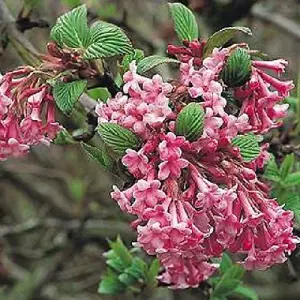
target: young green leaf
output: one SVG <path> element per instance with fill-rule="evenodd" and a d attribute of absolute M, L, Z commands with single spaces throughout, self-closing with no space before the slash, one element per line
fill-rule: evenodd
<path fill-rule="evenodd" d="M 233 263 L 230 257 L 227 253 L 223 253 L 222 257 L 222 261 L 221 261 L 219 269 L 222 275 L 223 274 L 224 274 L 232 267 Z"/>
<path fill-rule="evenodd" d="M 107 146 L 117 154 L 119 155 L 123 155 L 127 149 L 131 149 L 136 148 L 139 144 L 140 143 L 138 137 L 131 131 L 117 124 L 113 123 L 103 123 L 98 126 L 98 131 L 104 142 Z"/>
<path fill-rule="evenodd" d="M 119 236 L 115 242 L 111 241 L 109 243 L 112 250 L 113 250 L 117 257 L 119 257 L 124 265 L 127 267 L 129 267 L 132 263 L 133 259 L 131 254 L 124 244 L 123 243 L 120 237 Z"/>
<path fill-rule="evenodd" d="M 283 182 L 285 188 L 287 188 L 295 186 L 300 184 L 300 172 L 296 172 L 294 173 L 288 174 L 284 181 Z"/>
<path fill-rule="evenodd" d="M 76 143 L 68 131 L 64 128 L 58 133 L 54 141 L 54 144 L 59 145 L 63 145 L 74 144 Z"/>
<path fill-rule="evenodd" d="M 241 285 L 239 285 L 233 292 L 239 296 L 243 297 L 243 299 L 254 300 L 259 300 L 258 296 L 254 290 L 248 287 Z"/>
<path fill-rule="evenodd" d="M 248 35 L 252 35 L 252 33 L 250 29 L 246 27 L 228 27 L 220 30 L 213 34 L 208 40 L 204 48 L 204 57 L 205 57 L 209 56 L 212 52 L 214 48 L 218 48 L 223 46 L 230 40 L 234 37 L 236 36 L 236 34 L 240 32 Z"/>
<path fill-rule="evenodd" d="M 204 119 L 205 115 L 204 111 L 202 107 L 199 103 L 191 102 L 193 103 L 190 103 L 181 110 L 176 120 L 176 133 L 177 135 L 181 135 L 183 136 L 190 141 L 194 141 L 201 137 L 203 133 Z"/>
<path fill-rule="evenodd" d="M 54 85 L 53 90 L 53 95 L 56 103 L 60 110 L 65 114 L 70 114 L 75 104 L 78 100 L 85 90 L 87 85 L 87 81 L 85 80 L 78 80 L 71 82 L 67 83 L 63 82 L 58 82 Z"/>
<path fill-rule="evenodd" d="M 223 297 L 231 293 L 235 290 L 240 283 L 244 273 L 244 269 L 241 266 L 237 265 L 233 265 L 221 278 L 219 282 L 218 282 L 213 290 L 212 296 L 215 297 Z"/>
<path fill-rule="evenodd" d="M 276 182 L 280 182 L 281 180 L 279 169 L 276 162 L 275 157 L 272 155 L 266 166 L 265 171 L 263 176 L 268 180 Z"/>
<path fill-rule="evenodd" d="M 282 163 L 281 162 L 280 171 L 279 169 L 280 175 L 282 180 L 285 180 L 288 174 L 291 172 L 294 165 L 294 163 L 295 159 L 294 154 L 288 154 L 290 155 L 286 155 Z"/>
<path fill-rule="evenodd" d="M 100 148 L 94 147 L 82 142 L 81 144 L 83 148 L 88 154 L 90 157 L 100 163 L 101 166 L 103 167 L 107 170 L 112 170 L 114 162 L 110 155 L 109 154 L 105 146 L 103 146 Z"/>
<path fill-rule="evenodd" d="M 191 41 L 198 39 L 199 35 L 197 22 L 195 17 L 191 10 L 189 9 L 184 5 L 180 3 L 169 3 L 169 7 L 170 11 L 174 24 L 176 33 L 177 33 L 179 39 L 182 41 L 186 40 Z"/>
<path fill-rule="evenodd" d="M 260 153 L 260 149 L 256 138 L 253 134 L 249 134 L 245 135 L 241 135 L 236 137 L 232 140 L 232 144 L 237 147 L 239 147 L 240 151 L 242 157 L 245 162 L 249 162 L 257 158 Z"/>
<path fill-rule="evenodd" d="M 290 210 L 294 212 L 295 214 L 299 214 L 300 212 L 300 195 L 296 193 L 289 193 L 287 197 L 287 198 L 284 199 L 284 207 L 286 210 Z"/>
<path fill-rule="evenodd" d="M 174 63 L 178 64 L 180 63 L 178 60 L 166 57 L 164 57 L 156 55 L 152 55 L 152 56 L 145 57 L 144 59 L 140 60 L 138 64 L 137 65 L 137 72 L 141 74 L 145 73 L 150 70 L 162 64 L 169 63 Z"/>
<path fill-rule="evenodd" d="M 113 275 L 112 273 L 110 274 L 105 276 L 102 280 L 99 285 L 98 291 L 100 294 L 115 295 L 122 293 L 125 290 L 126 286 L 121 282 L 119 280 L 117 276 L 118 275 Z"/>
<path fill-rule="evenodd" d="M 71 48 L 85 48 L 89 41 L 89 29 L 87 23 L 87 9 L 85 5 L 82 5 L 70 11 L 58 18 L 56 25 L 52 29 L 50 34 L 52 39 L 57 42 L 59 45 L 63 44 Z"/>
<path fill-rule="evenodd" d="M 110 267 L 115 271 L 119 273 L 124 271 L 126 269 L 126 265 L 123 262 L 121 258 L 116 256 L 116 257 L 109 259 L 106 261 L 106 264 Z"/>
<path fill-rule="evenodd" d="M 124 73 L 129 70 L 129 66 L 132 61 L 136 61 L 136 65 L 137 64 L 144 58 L 144 51 L 140 49 L 134 49 L 134 53 L 126 54 L 123 59 L 122 62 L 122 67 L 123 73 Z"/>
<path fill-rule="evenodd" d="M 99 21 L 94 23 L 90 29 L 89 45 L 88 45 L 84 54 L 84 58 L 90 60 L 94 59 L 110 57 L 118 55 L 122 55 L 133 52 L 132 44 L 129 39 L 121 28 L 112 24 L 103 21 Z"/>
<path fill-rule="evenodd" d="M 245 49 L 241 48 L 236 48 L 233 52 L 229 57 L 221 73 L 221 77 L 225 84 L 229 87 L 238 87 L 243 85 L 250 79 L 251 75 L 251 60 L 250 56 Z"/>
<path fill-rule="evenodd" d="M 154 287 L 156 286 L 158 281 L 157 282 L 157 277 L 160 269 L 160 265 L 158 259 L 154 259 L 151 264 L 147 272 L 146 273 L 146 284 L 150 287 Z"/>

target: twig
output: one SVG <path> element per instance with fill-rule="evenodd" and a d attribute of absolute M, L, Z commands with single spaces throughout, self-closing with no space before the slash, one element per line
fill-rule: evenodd
<path fill-rule="evenodd" d="M 252 16 L 264 22 L 267 22 L 277 27 L 281 30 L 293 36 L 297 39 L 300 40 L 300 26 L 295 22 L 287 18 L 280 14 L 274 12 L 268 11 L 260 4 L 253 6 L 253 7 L 251 12 Z"/>

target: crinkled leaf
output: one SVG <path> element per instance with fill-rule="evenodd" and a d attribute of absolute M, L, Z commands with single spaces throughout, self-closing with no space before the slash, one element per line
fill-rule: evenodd
<path fill-rule="evenodd" d="M 242 157 L 245 162 L 249 162 L 257 158 L 260 153 L 260 148 L 256 138 L 253 134 L 249 134 L 245 135 L 241 135 L 236 137 L 232 140 L 232 144 L 237 147 L 239 147 L 240 151 Z"/>
<path fill-rule="evenodd" d="M 50 34 L 52 39 L 57 42 L 59 45 L 63 44 L 69 47 L 74 48 L 83 48 L 88 45 L 89 39 L 89 29 L 87 23 L 87 10 L 85 4 L 70 11 L 58 18 L 56 25 L 52 29 Z"/>
<path fill-rule="evenodd" d="M 193 103 L 190 103 L 181 110 L 176 120 L 176 133 L 177 135 L 181 135 L 183 136 L 190 141 L 194 141 L 201 137 L 203 133 L 204 119 L 205 115 L 204 111 L 202 107 L 199 103 L 191 102 Z"/>
<path fill-rule="evenodd" d="M 111 274 L 104 276 L 102 280 L 99 285 L 98 291 L 100 294 L 115 295 L 119 294 L 125 291 L 126 287 L 122 282 L 120 282 L 117 276 L 118 275 L 113 275 L 111 272 Z"/>
<path fill-rule="evenodd" d="M 123 155 L 127 149 L 132 149 L 137 147 L 140 143 L 140 142 L 137 136 L 131 131 L 117 124 L 113 123 L 103 123 L 98 126 L 98 131 L 104 142 L 107 146 L 117 154 L 119 155 Z"/>
<path fill-rule="evenodd" d="M 120 237 L 118 237 L 116 241 L 110 241 L 109 243 L 112 250 L 113 250 L 117 257 L 119 257 L 125 266 L 128 267 L 132 264 L 133 259 L 131 254 L 129 250 L 127 248 L 122 241 Z"/>
<path fill-rule="evenodd" d="M 131 42 L 122 29 L 115 25 L 101 21 L 97 21 L 90 29 L 90 33 L 89 44 L 84 54 L 84 58 L 89 60 L 94 59 L 110 57 L 118 55 L 122 55 L 133 52 L 133 50 Z"/>
<path fill-rule="evenodd" d="M 253 300 L 257 300 L 259 299 L 258 296 L 254 290 L 248 287 L 241 285 L 239 285 L 234 291 L 234 293 L 238 295 L 243 297 L 243 299 Z"/>
<path fill-rule="evenodd" d="M 197 22 L 195 17 L 191 10 L 184 5 L 180 3 L 169 3 L 169 7 L 170 11 L 174 24 L 175 30 L 178 36 L 178 37 L 181 41 L 185 40 L 192 41 L 196 39 L 198 39 L 199 35 Z"/>
<path fill-rule="evenodd" d="M 252 35 L 252 33 L 250 29 L 246 27 L 226 27 L 215 33 L 208 39 L 206 44 L 204 48 L 204 57 L 205 57 L 209 56 L 212 52 L 214 48 L 218 48 L 224 46 L 225 44 L 239 33 L 244 33 L 248 35 Z"/>
<path fill-rule="evenodd" d="M 233 263 L 230 257 L 227 253 L 223 253 L 222 257 L 222 261 L 221 261 L 219 269 L 222 275 L 223 274 L 224 274 L 232 267 Z"/>
<path fill-rule="evenodd" d="M 134 53 L 126 54 L 123 59 L 122 62 L 122 68 L 123 72 L 124 72 L 128 71 L 130 63 L 135 60 L 137 65 L 144 57 L 144 51 L 140 49 L 134 49 Z"/>
<path fill-rule="evenodd" d="M 81 144 L 83 148 L 88 154 L 89 156 L 95 160 L 100 163 L 100 165 L 106 169 L 107 170 L 112 170 L 114 162 L 110 155 L 109 154 L 105 146 L 102 146 L 99 148 L 91 146 L 85 143 L 81 143 Z"/>
<path fill-rule="evenodd" d="M 62 112 L 66 114 L 70 114 L 75 104 L 78 100 L 85 90 L 87 85 L 87 81 L 85 80 L 79 80 L 67 83 L 63 82 L 58 82 L 54 85 L 53 90 L 53 95 L 56 103 L 59 108 Z"/>
<path fill-rule="evenodd" d="M 244 85 L 250 79 L 251 75 L 251 60 L 250 56 L 245 49 L 241 48 L 236 48 L 233 52 L 229 57 L 221 73 L 221 77 L 225 84 L 230 87 L 238 87 Z"/>
<path fill-rule="evenodd" d="M 169 63 L 174 63 L 178 64 L 180 63 L 178 60 L 170 58 L 157 55 L 154 55 L 146 57 L 144 59 L 140 60 L 138 64 L 137 65 L 137 72 L 141 74 L 145 73 L 150 70 L 162 64 Z"/>
<path fill-rule="evenodd" d="M 221 278 L 219 282 L 216 285 L 213 291 L 213 296 L 216 297 L 222 297 L 227 295 L 234 291 L 240 283 L 244 273 L 244 269 L 241 266 L 237 265 L 233 265 Z"/>
<path fill-rule="evenodd" d="M 294 163 L 295 159 L 294 154 L 288 154 L 290 155 L 286 155 L 282 163 L 281 164 L 279 171 L 280 172 L 280 176 L 282 180 L 285 180 L 289 173 L 291 172 L 294 165 Z"/>

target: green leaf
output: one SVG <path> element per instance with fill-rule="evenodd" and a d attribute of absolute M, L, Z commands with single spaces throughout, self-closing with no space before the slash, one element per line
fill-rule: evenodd
<path fill-rule="evenodd" d="M 288 174 L 287 176 L 283 182 L 283 183 L 286 189 L 287 188 L 292 187 L 300 184 L 300 172 L 294 172 L 296 173 Z"/>
<path fill-rule="evenodd" d="M 81 144 L 84 150 L 87 152 L 90 157 L 100 163 L 101 166 L 103 167 L 107 170 L 112 170 L 114 162 L 110 155 L 109 154 L 105 146 L 99 147 L 101 148 L 94 147 L 82 142 Z"/>
<path fill-rule="evenodd" d="M 284 180 L 286 179 L 287 175 L 291 172 L 294 165 L 294 163 L 295 159 L 294 154 L 288 154 L 290 155 L 286 155 L 281 165 L 279 170 L 281 179 Z"/>
<path fill-rule="evenodd" d="M 296 193 L 289 193 L 287 197 L 284 200 L 284 207 L 286 210 L 290 210 L 294 212 L 295 214 L 299 214 L 300 210 L 300 195 Z"/>
<path fill-rule="evenodd" d="M 147 272 L 146 273 L 146 284 L 150 287 L 156 287 L 158 282 L 157 277 L 159 273 L 160 267 L 160 265 L 158 259 L 154 259 L 151 264 Z"/>
<path fill-rule="evenodd" d="M 106 264 L 114 270 L 119 273 L 123 272 L 126 268 L 126 267 L 120 257 L 114 257 L 116 258 L 108 259 L 106 262 Z"/>
<path fill-rule="evenodd" d="M 222 259 L 219 269 L 222 275 L 223 274 L 224 274 L 232 267 L 233 263 L 230 257 L 227 253 L 223 253 L 222 258 Z"/>
<path fill-rule="evenodd" d="M 183 136 L 190 141 L 194 141 L 201 137 L 203 133 L 204 119 L 205 115 L 204 111 L 202 107 L 199 103 L 191 102 L 193 103 L 190 103 L 181 110 L 176 120 L 176 133 L 177 135 L 181 135 Z"/>
<path fill-rule="evenodd" d="M 94 59 L 110 57 L 118 55 L 122 55 L 133 52 L 132 44 L 129 39 L 121 28 L 112 24 L 100 21 L 97 21 L 90 29 L 90 41 L 88 46 L 84 54 L 84 58 L 90 60 Z"/>
<path fill-rule="evenodd" d="M 232 144 L 237 147 L 239 147 L 240 151 L 242 157 L 245 162 L 249 162 L 257 158 L 260 153 L 260 149 L 256 138 L 253 134 L 249 134 L 245 135 L 241 135 L 236 137 L 232 140 Z"/>
<path fill-rule="evenodd" d="M 115 242 L 110 241 L 109 243 L 112 250 L 113 250 L 117 257 L 119 257 L 124 265 L 127 267 L 129 267 L 132 263 L 133 259 L 131 254 L 124 244 L 123 243 L 120 237 L 119 236 Z"/>
<path fill-rule="evenodd" d="M 116 275 L 108 274 L 110 275 L 104 276 L 104 277 L 102 281 L 101 281 L 98 289 L 98 293 L 103 294 L 112 295 L 116 295 L 121 293 L 125 291 L 126 286 L 122 283 L 121 283 Z"/>
<path fill-rule="evenodd" d="M 219 282 L 216 285 L 212 293 L 213 297 L 223 297 L 229 294 L 237 288 L 237 287 L 240 283 L 244 273 L 244 269 L 241 266 L 237 265 L 233 265 L 221 278 Z"/>
<path fill-rule="evenodd" d="M 250 29 L 246 27 L 226 27 L 215 33 L 208 39 L 206 44 L 204 48 L 204 57 L 205 57 L 209 56 L 212 52 L 214 48 L 218 48 L 223 46 L 240 32 L 248 35 L 252 35 L 252 33 Z"/>
<path fill-rule="evenodd" d="M 54 144 L 59 145 L 63 145 L 74 144 L 76 143 L 68 131 L 64 128 L 57 134 L 57 135 L 54 141 Z"/>
<path fill-rule="evenodd" d="M 168 3 L 170 11 L 174 24 L 176 33 L 177 33 L 179 39 L 182 41 L 186 40 L 191 41 L 198 39 L 199 35 L 197 22 L 195 17 L 191 10 L 187 8 L 187 7 L 180 3 Z"/>
<path fill-rule="evenodd" d="M 82 5 L 59 17 L 56 24 L 52 29 L 50 34 L 52 39 L 60 44 L 59 45 L 63 44 L 71 48 L 85 48 L 89 41 L 89 29 L 87 23 L 87 9 L 85 5 Z"/>
<path fill-rule="evenodd" d="M 129 66 L 132 61 L 136 61 L 136 65 L 137 64 L 144 58 L 144 51 L 140 49 L 134 49 L 134 53 L 126 54 L 123 59 L 122 62 L 122 67 L 123 73 L 124 73 L 129 70 Z"/>
<path fill-rule="evenodd" d="M 87 85 L 87 81 L 85 80 L 76 80 L 78 81 L 73 81 L 68 83 L 62 82 L 58 82 L 54 85 L 53 90 L 53 95 L 56 103 L 60 110 L 65 114 L 70 114 L 75 104 L 78 100 L 85 90 Z"/>
<path fill-rule="evenodd" d="M 119 155 L 123 155 L 127 149 L 132 149 L 137 147 L 140 143 L 140 142 L 137 136 L 131 131 L 117 124 L 113 123 L 103 123 L 98 126 L 98 131 L 104 142 L 107 146 L 117 154 Z"/>
<path fill-rule="evenodd" d="M 271 181 L 278 182 L 282 181 L 281 180 L 279 169 L 276 162 L 275 157 L 272 155 L 266 166 L 265 171 L 263 177 Z"/>
<path fill-rule="evenodd" d="M 251 75 L 251 60 L 250 56 L 245 49 L 241 48 L 236 48 L 233 52 L 229 57 L 221 73 L 221 77 L 225 84 L 229 87 L 238 87 L 244 85 L 250 79 Z"/>
<path fill-rule="evenodd" d="M 124 273 L 126 273 L 137 280 L 144 280 L 146 275 L 147 265 L 141 258 L 137 257 L 134 257 L 131 266 L 125 269 Z"/>
<path fill-rule="evenodd" d="M 154 55 L 146 57 L 140 61 L 137 65 L 137 72 L 141 74 L 145 73 L 150 70 L 162 64 L 169 63 L 174 63 L 178 64 L 180 63 L 178 60 L 166 57 L 164 57 L 156 55 Z"/>
<path fill-rule="evenodd" d="M 234 293 L 238 295 L 243 297 L 243 299 L 255 300 L 259 300 L 258 296 L 254 290 L 248 287 L 241 285 L 239 285 L 234 291 Z"/>
<path fill-rule="evenodd" d="M 128 287 L 134 284 L 137 280 L 135 277 L 130 274 L 126 273 L 123 273 L 118 276 L 119 281 L 123 283 L 126 287 Z"/>

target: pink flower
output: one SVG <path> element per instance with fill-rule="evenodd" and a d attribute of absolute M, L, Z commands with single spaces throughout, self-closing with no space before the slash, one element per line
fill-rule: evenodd
<path fill-rule="evenodd" d="M 126 155 L 122 158 L 122 163 L 128 168 L 129 172 L 136 176 L 137 177 L 141 177 L 142 175 L 146 175 L 149 170 L 148 160 L 147 156 L 144 155 L 142 149 L 137 152 L 136 151 L 131 149 L 127 149 L 126 151 Z"/>
<path fill-rule="evenodd" d="M 175 178 L 179 178 L 181 174 L 181 169 L 186 168 L 188 165 L 188 161 L 184 159 L 180 158 L 172 158 L 168 160 L 161 163 L 159 166 L 158 178 L 161 180 L 165 180 L 166 179 L 170 176 Z"/>

